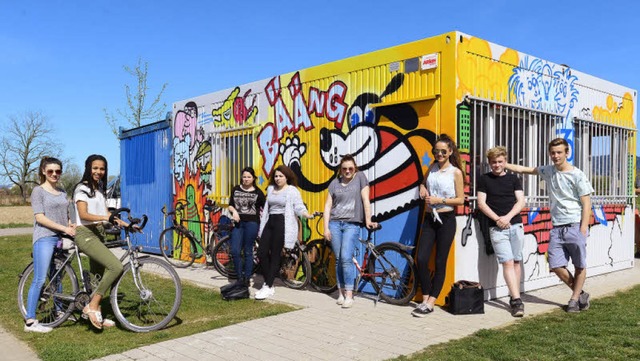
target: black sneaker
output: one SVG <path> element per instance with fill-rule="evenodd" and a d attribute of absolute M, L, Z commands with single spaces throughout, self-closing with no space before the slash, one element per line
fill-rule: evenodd
<path fill-rule="evenodd" d="M 579 308 L 581 311 L 586 310 L 588 310 L 590 307 L 590 297 L 589 293 L 582 291 L 579 297 L 578 304 L 579 304 Z"/>
<path fill-rule="evenodd" d="M 420 303 L 412 312 L 411 314 L 415 317 L 424 317 L 430 313 L 434 310 L 430 308 L 426 305 L 428 304 Z"/>
<path fill-rule="evenodd" d="M 524 315 L 524 305 L 521 299 L 517 298 L 518 299 L 510 299 L 511 316 L 515 317 L 523 317 Z"/>

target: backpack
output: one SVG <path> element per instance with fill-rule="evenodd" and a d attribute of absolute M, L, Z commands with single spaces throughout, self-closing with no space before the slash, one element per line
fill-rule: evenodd
<path fill-rule="evenodd" d="M 250 294 L 249 290 L 247 286 L 240 282 L 235 282 L 221 287 L 220 292 L 223 299 L 228 301 L 232 300 L 245 299 L 249 298 Z"/>

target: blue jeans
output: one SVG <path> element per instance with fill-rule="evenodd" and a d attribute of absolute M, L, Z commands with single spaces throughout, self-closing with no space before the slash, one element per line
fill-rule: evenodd
<path fill-rule="evenodd" d="M 41 291 L 47 278 L 56 244 L 60 238 L 56 236 L 50 236 L 38 239 L 33 245 L 33 261 L 34 267 L 32 284 L 29 289 L 27 300 L 26 313 L 26 319 L 36 319 L 36 310 L 40 296 Z"/>
<path fill-rule="evenodd" d="M 352 260 L 354 253 L 355 247 L 359 237 L 361 228 L 360 224 L 341 221 L 329 221 L 329 228 L 332 237 L 331 242 L 331 246 L 336 258 L 336 275 L 338 288 L 343 288 L 347 291 L 352 291 L 354 287 L 356 270 Z"/>
<path fill-rule="evenodd" d="M 254 243 L 257 237 L 258 229 L 258 222 L 250 222 L 240 221 L 233 230 L 231 236 L 231 254 L 238 279 L 249 279 L 253 272 L 253 253 Z M 244 248 L 244 257 L 242 258 L 241 252 Z"/>

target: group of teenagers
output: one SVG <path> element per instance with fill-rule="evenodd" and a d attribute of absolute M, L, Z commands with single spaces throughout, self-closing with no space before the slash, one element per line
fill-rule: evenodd
<path fill-rule="evenodd" d="M 515 318 L 524 316 L 524 305 L 520 296 L 524 234 L 521 212 L 525 204 L 521 180 L 512 172 L 538 175 L 547 183 L 552 224 L 548 252 L 549 268 L 573 291 L 566 309 L 569 313 L 589 309 L 589 294 L 582 290 L 586 277 L 586 244 L 593 189 L 584 173 L 568 162 L 569 148 L 567 141 L 558 137 L 547 145 L 552 164 L 531 168 L 508 163 L 506 148 L 498 146 L 488 150 L 486 155 L 491 171 L 481 176 L 477 183 L 478 208 L 489 221 L 491 242 L 508 288 L 510 312 Z M 107 176 L 107 161 L 103 156 L 93 155 L 87 158 L 83 178 L 74 189 L 73 200 L 76 218 L 69 218 L 67 194 L 58 186 L 63 164 L 55 158 L 43 158 L 39 170 L 41 184 L 33 190 L 32 199 L 35 221 L 33 241 L 34 277 L 28 297 L 25 331 L 50 332 L 50 328 L 39 324 L 35 317 L 38 298 L 47 274 L 55 246 L 63 233 L 74 237 L 79 249 L 91 258 L 91 274 L 101 275 L 100 282 L 82 313 L 97 328 L 114 326 L 114 322 L 101 316 L 100 302 L 106 291 L 123 270 L 120 262 L 104 245 L 104 224 L 109 218 L 104 196 Z M 275 295 L 274 281 L 279 272 L 282 249 L 293 247 L 298 238 L 298 217 L 313 218 L 313 214 L 308 211 L 296 186 L 296 176 L 290 168 L 281 164 L 272 173 L 265 194 L 256 184 L 256 174 L 250 166 L 241 170 L 241 182 L 232 189 L 228 209 L 235 225 L 231 235 L 232 258 L 239 282 L 248 286 L 253 272 L 253 247 L 255 238 L 259 238 L 258 255 L 264 282 L 255 295 L 255 300 L 264 300 Z M 455 207 L 464 205 L 464 171 L 456 144 L 449 136 L 441 134 L 432 148 L 433 159 L 418 190 L 420 198 L 426 205 L 415 257 L 417 268 L 416 280 L 422 293 L 422 300 L 411 313 L 414 317 L 424 317 L 434 311 L 435 304 L 442 290 L 446 271 L 446 264 L 456 231 Z M 330 183 L 324 207 L 324 236 L 330 243 L 336 259 L 336 275 L 338 290 L 337 304 L 343 308 L 352 308 L 356 273 L 352 260 L 362 227 L 375 228 L 378 224 L 372 221 L 369 184 L 366 175 L 359 170 L 353 155 L 343 155 L 336 176 Z M 435 268 L 432 273 L 428 264 L 435 251 Z M 567 268 L 570 259 L 574 266 L 574 275 Z M 115 220 L 120 225 L 127 225 L 121 220 Z"/>
<path fill-rule="evenodd" d="M 557 137 L 547 145 L 552 164 L 531 168 L 508 163 L 507 149 L 500 146 L 489 149 L 486 154 L 491 171 L 481 176 L 477 184 L 478 207 L 488 220 L 491 242 L 498 261 L 503 267 L 503 274 L 510 296 L 509 307 L 513 317 L 523 317 L 524 305 L 520 296 L 524 234 L 521 212 L 525 205 L 522 181 L 512 172 L 539 175 L 548 185 L 552 225 L 548 254 L 550 269 L 573 290 L 566 309 L 569 313 L 589 309 L 589 294 L 582 290 L 586 276 L 586 242 L 591 207 L 590 196 L 593 190 L 585 174 L 568 162 L 569 148 L 566 140 Z M 255 238 L 259 238 L 258 254 L 265 282 L 255 295 L 255 299 L 262 300 L 275 295 L 274 281 L 278 272 L 282 247 L 292 248 L 298 238 L 298 223 L 296 217 L 313 218 L 305 206 L 296 185 L 296 175 L 287 167 L 281 164 L 272 174 L 266 195 L 255 185 L 256 176 L 252 168 L 243 168 L 240 185 L 235 186 L 231 193 L 229 211 L 237 225 L 232 232 L 232 259 L 238 274 L 238 281 L 248 285 L 253 266 L 252 250 Z M 455 207 L 464 205 L 464 171 L 456 144 L 449 136 L 442 134 L 437 140 L 432 150 L 434 161 L 429 166 L 419 190 L 420 199 L 425 203 L 425 213 L 416 253 L 417 281 L 423 296 L 422 300 L 412 312 L 414 317 L 424 317 L 433 311 L 443 286 L 446 270 L 446 264 L 456 231 Z M 378 225 L 372 220 L 368 181 L 364 173 L 360 172 L 353 155 L 343 155 L 336 175 L 329 185 L 324 208 L 324 236 L 330 243 L 336 259 L 336 274 L 338 290 L 337 304 L 344 308 L 352 307 L 356 271 L 352 260 L 362 227 L 374 228 Z M 435 270 L 431 272 L 428 262 L 435 251 Z M 574 266 L 574 275 L 567 268 L 570 259 Z"/>

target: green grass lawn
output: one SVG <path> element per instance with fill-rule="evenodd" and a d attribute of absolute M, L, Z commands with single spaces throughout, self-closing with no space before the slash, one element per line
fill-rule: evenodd
<path fill-rule="evenodd" d="M 7 224 L 0 224 L 0 229 L 19 228 L 33 227 L 33 224 L 19 223 L 9 223 Z"/>
<path fill-rule="evenodd" d="M 273 315 L 294 310 L 291 306 L 264 302 L 257 302 L 251 299 L 229 302 L 222 300 L 219 294 L 211 289 L 198 287 L 183 280 L 182 304 L 176 318 L 164 330 L 147 333 L 135 333 L 116 327 L 100 331 L 93 330 L 88 322 L 83 320 L 79 322 L 68 321 L 49 334 L 23 333 L 23 320 L 17 305 L 17 292 L 18 276 L 31 260 L 31 235 L 23 236 L 0 237 L 0 244 L 5 251 L 0 253 L 0 308 L 5 311 L 0 314 L 0 322 L 4 328 L 31 346 L 42 360 L 48 361 L 59 360 L 67 361 L 74 360 L 88 360 L 102 357 L 142 346 L 222 327 L 249 320 Z M 106 297 L 102 302 L 103 313 L 108 316 L 112 314 Z"/>
<path fill-rule="evenodd" d="M 551 361 L 565 360 L 569 361 L 586 360 L 640 360 L 640 285 L 624 292 L 619 292 L 612 296 L 592 301 L 590 310 L 571 315 L 559 310 L 546 314 L 521 320 L 510 326 L 501 329 L 481 330 L 468 337 L 433 346 L 409 357 L 402 357 L 398 360 L 423 360 L 454 361 L 473 360 L 524 361 L 522 360 Z"/>

